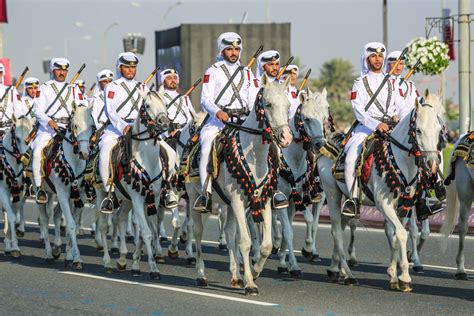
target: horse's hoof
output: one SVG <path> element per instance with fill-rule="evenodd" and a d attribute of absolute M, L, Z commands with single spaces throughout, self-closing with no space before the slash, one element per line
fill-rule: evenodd
<path fill-rule="evenodd" d="M 136 270 L 132 269 L 131 272 L 132 276 L 135 277 L 139 277 L 141 276 L 141 272 L 140 270 Z"/>
<path fill-rule="evenodd" d="M 392 290 L 399 291 L 400 289 L 398 281 L 394 282 L 390 282 L 390 289 Z"/>
<path fill-rule="evenodd" d="M 455 275 L 455 279 L 458 280 L 468 280 L 468 275 L 465 273 L 456 273 Z"/>
<path fill-rule="evenodd" d="M 253 271 L 252 275 L 253 279 L 253 281 L 256 281 L 258 278 L 260 274 L 260 272 Z"/>
<path fill-rule="evenodd" d="M 278 274 L 287 274 L 288 272 L 288 268 L 286 267 L 278 267 L 277 270 Z"/>
<path fill-rule="evenodd" d="M 352 267 L 357 267 L 359 264 L 359 262 L 355 259 L 350 259 L 348 262 L 349 267 L 354 268 Z"/>
<path fill-rule="evenodd" d="M 257 287 L 246 287 L 245 290 L 245 295 L 252 296 L 257 296 L 259 295 L 259 291 Z"/>
<path fill-rule="evenodd" d="M 83 266 L 82 262 L 74 262 L 72 265 L 72 269 L 76 271 L 81 271 L 83 270 Z"/>
<path fill-rule="evenodd" d="M 16 230 L 16 233 L 17 237 L 22 238 L 25 236 L 25 232 L 21 230 Z"/>
<path fill-rule="evenodd" d="M 198 278 L 197 280 L 196 278 L 196 283 L 198 287 L 206 287 L 208 286 L 208 282 L 207 279 L 203 278 Z"/>
<path fill-rule="evenodd" d="M 303 256 L 304 257 L 309 260 L 313 259 L 312 258 L 312 253 L 305 250 L 304 246 L 301 251 L 301 253 Z"/>
<path fill-rule="evenodd" d="M 117 261 L 116 264 L 118 272 L 119 271 L 124 271 L 126 270 L 126 266 L 128 265 L 124 264 L 123 265 L 121 264 Z"/>
<path fill-rule="evenodd" d="M 344 284 L 347 285 L 351 286 L 353 285 L 357 285 L 358 283 L 357 279 L 353 278 L 352 278 L 348 277 L 350 278 L 345 278 L 344 280 Z"/>
<path fill-rule="evenodd" d="M 313 254 L 310 259 L 311 262 L 317 262 L 321 261 L 319 254 Z"/>
<path fill-rule="evenodd" d="M 150 272 L 150 279 L 153 280 L 160 280 L 161 278 L 161 276 L 159 272 Z"/>
<path fill-rule="evenodd" d="M 271 250 L 272 255 L 276 255 L 279 251 L 279 248 L 273 247 L 272 248 L 272 252 Z"/>
<path fill-rule="evenodd" d="M 231 287 L 233 288 L 237 288 L 239 289 L 244 288 L 244 284 L 243 280 L 239 279 L 232 279 L 231 282 Z"/>
<path fill-rule="evenodd" d="M 55 260 L 59 259 L 59 258 L 61 254 L 61 248 L 56 246 L 54 246 L 52 250 L 52 255 Z"/>
<path fill-rule="evenodd" d="M 105 272 L 106 274 L 110 274 L 113 273 L 113 268 L 111 267 L 105 267 Z"/>
<path fill-rule="evenodd" d="M 327 269 L 327 274 L 330 280 L 330 282 L 337 283 L 339 279 L 339 272 L 335 272 L 328 270 Z"/>
<path fill-rule="evenodd" d="M 399 285 L 400 291 L 405 292 L 412 292 L 413 288 L 410 282 L 404 282 L 400 280 L 399 281 Z"/>
<path fill-rule="evenodd" d="M 15 250 L 11 251 L 11 257 L 14 259 L 19 259 L 21 256 L 21 252 L 18 250 Z"/>
<path fill-rule="evenodd" d="M 173 252 L 169 250 L 168 251 L 168 256 L 169 258 L 174 260 L 175 259 L 179 258 L 179 253 L 178 251 L 174 252 Z"/>
<path fill-rule="evenodd" d="M 6 256 L 10 256 L 11 255 L 11 251 L 4 251 L 4 255 Z"/>
<path fill-rule="evenodd" d="M 185 238 L 181 235 L 179 239 L 179 240 L 181 244 L 185 244 L 187 242 L 187 238 Z"/>
<path fill-rule="evenodd" d="M 64 263 L 65 267 L 69 267 L 72 266 L 72 262 L 73 264 L 72 260 L 66 260 L 68 259 L 64 260 Z"/>
<path fill-rule="evenodd" d="M 292 270 L 291 269 L 290 274 L 291 277 L 299 279 L 302 278 L 302 271 L 300 270 Z"/>
<path fill-rule="evenodd" d="M 96 248 L 96 252 L 103 252 L 104 250 L 105 249 L 101 246 L 97 246 Z"/>
<path fill-rule="evenodd" d="M 219 244 L 218 249 L 219 247 L 219 250 L 224 252 L 229 250 L 228 249 L 228 248 L 226 244 Z"/>
<path fill-rule="evenodd" d="M 196 258 L 192 257 L 194 258 L 187 258 L 187 261 L 188 265 L 196 265 Z"/>
<path fill-rule="evenodd" d="M 155 256 L 155 262 L 158 263 L 165 263 L 165 258 L 162 256 Z"/>
<path fill-rule="evenodd" d="M 53 258 L 46 258 L 45 260 L 48 265 L 53 265 L 55 263 L 55 259 Z"/>
<path fill-rule="evenodd" d="M 120 252 L 118 248 L 113 247 L 112 249 L 111 247 L 111 255 L 120 255 Z"/>
<path fill-rule="evenodd" d="M 423 266 L 413 266 L 413 271 L 416 273 L 424 273 L 424 271 Z"/>
<path fill-rule="evenodd" d="M 126 237 L 126 242 L 134 242 L 134 236 L 128 235 Z"/>

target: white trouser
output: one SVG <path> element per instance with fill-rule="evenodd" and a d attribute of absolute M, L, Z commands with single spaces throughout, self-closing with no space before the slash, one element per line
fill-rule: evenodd
<path fill-rule="evenodd" d="M 118 133 L 106 129 L 103 134 L 99 143 L 99 171 L 104 188 L 106 192 L 113 191 L 113 186 L 111 187 L 108 183 L 110 175 L 110 153 L 113 148 L 117 143 L 120 136 Z"/>
<path fill-rule="evenodd" d="M 200 138 L 201 150 L 201 154 L 199 166 L 199 173 L 201 185 L 202 192 L 211 192 L 212 181 L 208 181 L 207 185 L 205 188 L 206 181 L 208 174 L 207 168 L 208 164 L 213 141 L 224 126 L 222 123 L 215 120 L 212 120 L 206 124 L 201 131 Z"/>
<path fill-rule="evenodd" d="M 372 134 L 372 130 L 371 130 L 365 126 L 359 124 L 356 128 L 350 139 L 346 145 L 344 150 L 346 154 L 344 175 L 345 177 L 345 181 L 350 195 L 351 193 L 351 198 L 356 198 L 358 194 L 358 186 L 356 181 L 354 184 L 355 178 L 355 174 L 356 164 L 359 156 L 362 150 L 362 144 L 368 135 Z M 353 185 L 354 185 L 354 189 L 351 191 Z"/>
<path fill-rule="evenodd" d="M 31 145 L 32 151 L 32 168 L 34 183 L 38 189 L 41 185 L 42 181 L 42 166 L 41 162 L 42 158 L 42 152 L 49 142 L 53 137 L 53 133 L 41 130 L 41 127 L 38 131 L 36 136 Z"/>

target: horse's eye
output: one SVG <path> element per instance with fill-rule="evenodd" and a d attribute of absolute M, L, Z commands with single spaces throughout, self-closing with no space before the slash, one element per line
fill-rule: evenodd
<path fill-rule="evenodd" d="M 311 120 L 309 118 L 305 118 L 304 120 L 305 122 L 309 122 Z"/>
<path fill-rule="evenodd" d="M 417 128 L 416 131 L 417 134 L 421 134 L 422 133 L 421 129 Z"/>

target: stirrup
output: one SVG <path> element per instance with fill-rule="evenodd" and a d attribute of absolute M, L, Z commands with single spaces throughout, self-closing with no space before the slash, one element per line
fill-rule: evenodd
<path fill-rule="evenodd" d="M 164 202 L 164 207 L 167 209 L 172 209 L 177 207 L 178 206 L 178 202 L 175 195 L 170 193 L 168 193 L 165 195 Z"/>
<path fill-rule="evenodd" d="M 196 200 L 193 207 L 193 210 L 199 212 L 203 213 L 207 213 L 212 211 L 212 205 L 211 198 L 210 194 L 206 193 L 201 195 L 196 199 Z"/>
<path fill-rule="evenodd" d="M 348 198 L 343 204 L 341 211 L 342 215 L 349 217 L 357 217 L 359 214 L 360 216 L 359 209 L 359 202 L 357 198 Z"/>
<path fill-rule="evenodd" d="M 36 193 L 36 198 L 35 196 L 36 203 L 41 205 L 49 203 L 48 202 L 48 196 L 46 192 L 43 189 L 39 188 Z"/>
<path fill-rule="evenodd" d="M 100 212 L 106 214 L 111 214 L 113 213 L 114 205 L 114 199 L 108 196 L 101 202 L 100 208 Z"/>
<path fill-rule="evenodd" d="M 280 191 L 276 191 L 278 192 L 275 192 L 272 199 L 273 209 L 281 209 L 288 208 L 289 204 L 288 200 L 285 195 L 285 194 Z"/>

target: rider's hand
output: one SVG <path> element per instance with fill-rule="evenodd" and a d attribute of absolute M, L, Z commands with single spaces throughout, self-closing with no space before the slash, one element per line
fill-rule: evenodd
<path fill-rule="evenodd" d="M 129 132 L 132 127 L 131 125 L 127 125 L 123 130 L 123 135 L 125 135 Z"/>
<path fill-rule="evenodd" d="M 216 116 L 220 121 L 225 122 L 229 120 L 229 117 L 227 113 L 223 111 L 218 111 L 216 114 Z"/>
<path fill-rule="evenodd" d="M 49 126 L 55 130 L 58 130 L 58 125 L 54 120 L 50 120 L 48 123 Z"/>
<path fill-rule="evenodd" d="M 398 123 L 400 121 L 400 117 L 398 115 L 394 115 L 393 117 L 392 115 L 392 120 L 396 123 Z"/>
<path fill-rule="evenodd" d="M 388 130 L 389 132 L 389 126 L 385 123 L 381 123 L 377 126 L 377 130 L 383 133 L 387 132 Z"/>

